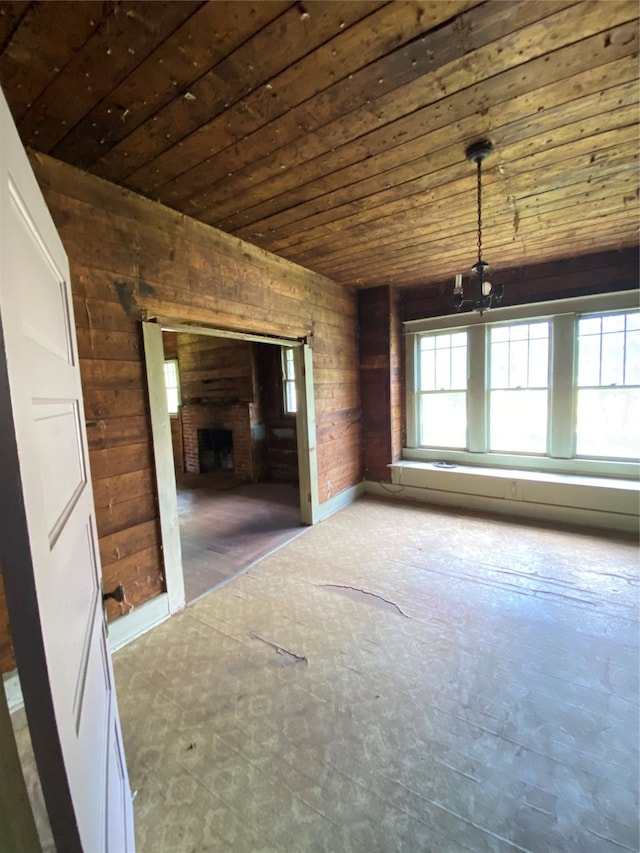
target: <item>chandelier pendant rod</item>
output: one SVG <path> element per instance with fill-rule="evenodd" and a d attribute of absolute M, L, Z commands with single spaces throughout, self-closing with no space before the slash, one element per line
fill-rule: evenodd
<path fill-rule="evenodd" d="M 456 275 L 456 281 L 454 291 L 454 304 L 458 312 L 466 305 L 476 310 L 481 314 L 492 306 L 493 302 L 500 303 L 503 293 L 503 288 L 501 284 L 494 288 L 489 281 L 484 282 L 484 276 L 490 265 L 482 260 L 482 163 L 493 151 L 493 145 L 489 140 L 483 139 L 468 146 L 465 153 L 467 161 L 476 164 L 477 184 L 477 239 L 478 261 L 472 266 L 472 271 L 476 276 L 478 288 L 478 298 L 474 300 L 464 299 L 461 275 Z"/>

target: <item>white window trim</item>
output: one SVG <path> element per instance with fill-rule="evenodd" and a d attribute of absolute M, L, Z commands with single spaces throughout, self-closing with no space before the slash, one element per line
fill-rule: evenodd
<path fill-rule="evenodd" d="M 486 357 L 484 328 L 490 323 L 549 318 L 553 325 L 551 358 L 552 386 L 549 404 L 550 413 L 559 414 L 565 423 L 573 423 L 575 416 L 575 396 L 569 382 L 574 373 L 575 350 L 572 330 L 574 314 L 634 309 L 639 307 L 638 291 L 634 290 L 493 309 L 482 315 L 471 312 L 404 322 L 404 332 L 406 337 L 407 443 L 402 455 L 404 461 L 442 461 L 471 466 L 546 471 L 571 474 L 637 478 L 640 468 L 636 462 L 572 458 L 571 429 L 558 433 L 550 430 L 549 443 L 550 456 L 486 453 L 488 426 L 485 421 L 485 407 L 473 398 L 480 385 L 472 380 L 480 372 L 483 376 Z M 419 448 L 415 389 L 418 365 L 417 347 L 420 333 L 456 329 L 465 326 L 469 331 L 469 351 L 470 377 L 468 394 L 469 432 L 468 450 Z"/>

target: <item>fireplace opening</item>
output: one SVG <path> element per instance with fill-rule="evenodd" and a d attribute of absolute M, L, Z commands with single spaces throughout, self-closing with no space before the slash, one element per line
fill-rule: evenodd
<path fill-rule="evenodd" d="M 199 465 L 201 474 L 215 471 L 229 471 L 234 469 L 233 454 L 233 437 L 232 430 L 220 428 L 197 429 L 198 439 Z"/>

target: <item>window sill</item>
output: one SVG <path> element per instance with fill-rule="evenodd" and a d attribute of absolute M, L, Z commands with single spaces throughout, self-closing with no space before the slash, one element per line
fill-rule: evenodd
<path fill-rule="evenodd" d="M 461 450 L 442 450 L 422 448 L 403 448 L 403 460 L 412 463 L 432 464 L 437 461 L 444 460 L 462 469 L 481 472 L 485 470 L 499 471 L 508 477 L 510 472 L 538 473 L 543 475 L 556 474 L 572 478 L 581 477 L 591 480 L 606 478 L 616 481 L 628 479 L 636 482 L 640 474 L 640 466 L 637 462 L 613 461 L 580 458 L 566 459 L 522 454 L 477 453 Z"/>
<path fill-rule="evenodd" d="M 565 522 L 637 532 L 639 519 L 640 483 L 636 480 L 519 469 L 509 469 L 473 466 L 462 464 L 451 467 L 437 467 L 434 463 L 404 460 L 390 465 L 392 484 L 400 488 L 396 493 L 404 492 L 406 497 L 425 501 Z"/>

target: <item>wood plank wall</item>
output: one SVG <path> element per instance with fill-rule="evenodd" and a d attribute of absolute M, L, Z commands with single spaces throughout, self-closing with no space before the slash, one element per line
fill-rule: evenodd
<path fill-rule="evenodd" d="M 402 333 L 402 324 L 400 316 L 400 293 L 396 287 L 391 291 L 390 306 L 390 354 L 391 412 L 390 416 L 391 426 L 391 461 L 397 461 L 401 458 L 406 436 L 404 360 L 404 339 Z"/>
<path fill-rule="evenodd" d="M 222 402 L 229 403 L 240 402 L 255 403 L 252 346 L 251 342 L 200 335 L 179 333 L 177 337 L 177 355 L 179 366 L 182 404 L 193 402 Z"/>
<path fill-rule="evenodd" d="M 359 292 L 360 354 L 360 374 L 362 417 L 362 450 L 364 475 L 366 479 L 390 483 L 389 463 L 400 458 L 402 443 L 403 404 L 400 357 L 401 339 L 398 315 L 398 298 L 395 289 L 387 285 L 376 287 Z"/>
<path fill-rule="evenodd" d="M 608 292 L 638 288 L 638 249 L 625 249 L 575 257 L 552 263 L 543 263 L 525 267 L 492 271 L 492 281 L 504 284 L 505 290 L 502 306 L 517 305 Z M 452 313 L 454 276 L 450 280 L 428 288 L 412 288 L 401 291 L 400 308 L 400 318 L 402 322 L 434 316 L 443 316 Z M 465 276 L 464 287 L 467 296 L 469 278 Z"/>
<path fill-rule="evenodd" d="M 159 540 L 157 500 L 140 319 L 158 315 L 201 324 L 293 338 L 307 337 L 313 345 L 320 501 L 361 481 L 356 293 L 329 280 L 136 195 L 44 155 L 32 154 L 32 164 L 70 259 L 93 484 L 105 590 L 124 582 L 129 605 L 136 607 L 163 590 L 163 566 Z M 128 608 L 110 602 L 111 619 Z"/>
<path fill-rule="evenodd" d="M 363 457 L 365 477 L 374 481 L 390 482 L 387 464 L 400 458 L 405 434 L 404 375 L 402 322 L 434 316 L 445 316 L 452 313 L 453 280 L 431 287 L 395 290 L 384 286 L 361 291 L 359 295 Z M 601 253 L 516 269 L 502 270 L 492 278 L 505 284 L 504 305 L 524 304 L 620 290 L 638 289 L 639 280 L 639 258 L 637 249 Z"/>

